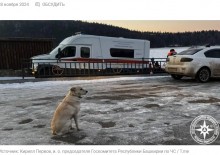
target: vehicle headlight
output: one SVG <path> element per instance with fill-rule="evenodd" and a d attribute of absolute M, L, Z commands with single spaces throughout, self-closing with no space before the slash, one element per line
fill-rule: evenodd
<path fill-rule="evenodd" d="M 32 65 L 32 69 L 33 71 L 37 71 L 38 65 L 37 63 L 33 63 Z"/>

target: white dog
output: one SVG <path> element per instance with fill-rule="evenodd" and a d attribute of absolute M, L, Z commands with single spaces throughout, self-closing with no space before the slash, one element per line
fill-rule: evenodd
<path fill-rule="evenodd" d="M 73 117 L 76 125 L 77 132 L 78 131 L 79 131 L 77 116 L 80 109 L 80 104 L 79 100 L 81 97 L 81 95 L 85 95 L 88 91 L 85 90 L 80 87 L 72 87 L 69 91 L 66 96 L 63 100 L 58 106 L 54 113 L 51 123 L 51 128 L 53 136 L 54 135 L 60 135 L 68 133 L 73 128 L 72 125 L 72 119 Z"/>

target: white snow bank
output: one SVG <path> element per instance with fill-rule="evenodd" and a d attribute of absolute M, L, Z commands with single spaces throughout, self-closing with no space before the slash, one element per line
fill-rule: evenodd
<path fill-rule="evenodd" d="M 153 76 L 151 77 L 124 77 L 112 78 L 98 79 L 84 80 L 80 80 L 62 81 L 51 81 L 33 82 L 16 83 L 6 84 L 0 84 L 0 89 L 16 89 L 25 88 L 40 89 L 38 88 L 57 87 L 59 85 L 63 85 L 72 86 L 78 84 L 85 84 L 100 83 L 117 82 L 119 81 L 140 80 L 148 78 L 150 79 L 153 78 L 160 78 L 165 76 Z"/>
<path fill-rule="evenodd" d="M 23 78 L 21 77 L 0 77 L 0 80 L 21 80 Z M 23 79 L 34 79 L 34 77 L 26 77 Z"/>

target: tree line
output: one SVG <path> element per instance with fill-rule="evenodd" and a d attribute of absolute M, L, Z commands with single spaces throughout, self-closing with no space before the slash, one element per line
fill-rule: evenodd
<path fill-rule="evenodd" d="M 82 34 L 99 35 L 103 36 L 120 37 L 138 39 L 143 39 L 151 41 L 151 47 L 163 47 L 184 46 L 193 46 L 209 44 L 214 45 L 220 45 L 220 31 L 213 30 L 207 31 L 184 32 L 180 33 L 158 32 L 154 32 L 146 31 L 148 32 L 135 31 L 124 28 L 114 26 L 110 25 L 96 23 L 92 23 L 81 21 L 31 21 L 0 21 L 0 38 L 12 38 L 16 37 L 29 38 L 54 38 L 54 46 L 56 46 L 65 38 L 75 34 L 77 32 L 81 32 Z"/>

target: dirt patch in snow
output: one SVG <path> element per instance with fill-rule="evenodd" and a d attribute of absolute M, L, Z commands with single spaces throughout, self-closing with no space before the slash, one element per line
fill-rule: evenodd
<path fill-rule="evenodd" d="M 143 107 L 147 108 L 157 108 L 161 107 L 157 104 L 148 104 Z"/>
<path fill-rule="evenodd" d="M 102 127 L 103 128 L 110 128 L 115 126 L 116 124 L 117 123 L 111 121 L 109 122 L 98 122 L 98 125 L 99 123 Z"/>
<path fill-rule="evenodd" d="M 19 124 L 25 124 L 29 123 L 33 121 L 33 119 L 29 119 L 31 118 L 27 119 L 26 119 L 19 122 Z"/>
<path fill-rule="evenodd" d="M 43 124 L 38 125 L 32 127 L 34 128 L 43 128 L 47 125 Z"/>
<path fill-rule="evenodd" d="M 117 100 L 119 101 L 131 99 L 137 99 L 142 98 L 146 95 L 144 94 L 136 95 L 122 94 L 112 95 L 114 94 L 109 95 L 105 94 L 107 95 L 96 96 L 86 97 L 86 100 L 100 100 L 104 99 L 111 100 Z"/>
<path fill-rule="evenodd" d="M 211 97 L 208 99 L 201 99 L 189 101 L 187 102 L 191 103 L 213 103 L 220 102 L 220 99 L 219 98 Z"/>
<path fill-rule="evenodd" d="M 13 128 L 3 128 L 2 131 L 9 131 L 13 130 Z"/>
<path fill-rule="evenodd" d="M 121 108 L 117 108 L 113 109 L 113 111 L 118 112 L 132 112 L 137 110 L 139 109 L 135 108 L 126 109 L 119 107 Z"/>

